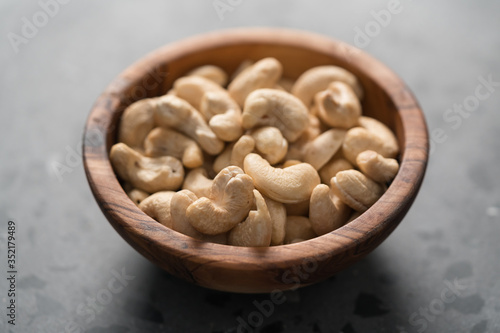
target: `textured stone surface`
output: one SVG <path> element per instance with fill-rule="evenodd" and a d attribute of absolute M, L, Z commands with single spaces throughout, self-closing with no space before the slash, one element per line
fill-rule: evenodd
<path fill-rule="evenodd" d="M 445 116 L 446 110 L 471 101 L 482 76 L 500 82 L 498 1 L 467 2 L 447 0 L 439 3 L 403 0 L 388 24 L 376 28 L 373 13 L 389 7 L 390 1 L 232 1 L 235 6 L 220 19 L 211 1 L 73 1 L 52 10 L 56 14 L 20 45 L 17 54 L 9 41 L 10 32 L 22 35 L 23 17 L 32 22 L 41 8 L 38 2 L 3 0 L 0 4 L 0 64 L 0 226 L 0 303 L 6 309 L 6 224 L 9 218 L 17 222 L 18 276 L 18 311 L 16 327 L 6 324 L 5 310 L 0 311 L 0 332 L 237 332 L 240 317 L 264 332 L 500 332 L 500 178 L 497 171 L 500 160 L 500 86 L 493 87 L 489 97 L 481 100 L 475 111 Z M 90 108 L 100 92 L 125 67 L 148 52 L 164 44 L 201 32 L 241 26 L 280 26 L 316 31 L 359 46 L 388 65 L 406 81 L 421 103 L 436 144 L 421 191 L 413 207 L 398 229 L 370 256 L 330 280 L 298 291 L 285 293 L 286 300 L 260 322 L 257 305 L 269 300 L 269 295 L 244 295 L 220 293 L 192 286 L 167 275 L 136 253 L 108 224 L 92 198 L 78 154 L 83 126 Z M 356 38 L 358 29 L 372 28 L 370 40 Z M 68 167 L 63 175 L 53 171 L 57 162 Z"/>

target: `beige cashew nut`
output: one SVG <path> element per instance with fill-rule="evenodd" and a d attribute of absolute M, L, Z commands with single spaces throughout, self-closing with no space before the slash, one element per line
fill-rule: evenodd
<path fill-rule="evenodd" d="M 324 184 L 330 184 L 331 178 L 335 176 L 339 171 L 353 169 L 354 167 L 350 162 L 343 158 L 335 158 L 335 156 L 331 160 L 320 169 L 319 172 L 321 179 Z"/>
<path fill-rule="evenodd" d="M 317 236 L 312 228 L 311 222 L 310 222 L 309 218 L 302 216 L 288 216 L 285 227 L 286 231 L 284 242 L 285 244 L 289 244 L 297 242 L 298 240 L 302 241 L 307 240 L 313 238 Z"/>
<path fill-rule="evenodd" d="M 342 151 L 347 160 L 354 165 L 357 165 L 356 160 L 358 154 L 366 150 L 372 150 L 380 154 L 385 157 L 391 157 L 393 152 L 392 147 L 387 145 L 389 144 L 383 141 L 380 137 L 364 128 L 360 127 L 356 127 L 347 131 L 343 142 Z"/>
<path fill-rule="evenodd" d="M 315 186 L 320 183 L 320 179 L 316 170 L 310 165 L 306 163 L 302 163 L 288 167 L 284 169 L 276 168 L 272 167 L 269 162 L 257 154 L 251 153 L 244 158 L 244 170 L 253 180 L 255 186 L 261 193 L 270 198 L 279 202 L 286 203 L 297 203 L 309 199 L 311 193 Z"/>
<path fill-rule="evenodd" d="M 227 92 L 223 91 L 214 91 L 205 93 L 201 101 L 200 110 L 202 114 L 209 122 L 208 124 L 213 131 L 221 140 L 230 142 L 238 139 L 243 133 L 241 114 L 241 110 L 238 104 L 231 98 Z"/>
<path fill-rule="evenodd" d="M 265 58 L 258 61 L 249 67 L 245 69 L 237 75 L 229 85 L 228 90 L 229 93 L 240 106 L 242 106 L 246 103 L 246 99 L 249 94 L 255 90 L 263 88 L 273 88 L 280 78 L 282 73 L 282 66 L 280 62 L 274 58 Z"/>
<path fill-rule="evenodd" d="M 130 147 L 137 149 L 143 149 L 144 141 L 149 132 L 155 127 L 154 119 L 154 115 L 156 108 L 156 104 L 155 99 L 142 99 L 132 104 L 126 108 L 121 118 L 118 133 L 118 141 L 126 144 Z"/>
<path fill-rule="evenodd" d="M 233 146 L 231 154 L 230 165 L 239 166 L 237 167 L 243 168 L 243 162 L 246 156 L 254 150 L 255 146 L 255 141 L 252 136 L 248 135 L 243 135 Z"/>
<path fill-rule="evenodd" d="M 389 182 L 393 180 L 397 173 L 399 169 L 399 165 L 396 159 L 389 158 L 385 158 L 381 155 L 371 150 L 366 151 L 362 152 L 358 155 L 356 160 L 360 170 L 367 176 L 372 179 L 378 182 L 383 183 Z"/>
<path fill-rule="evenodd" d="M 269 246 L 271 243 L 273 229 L 272 224 L 271 216 L 264 198 L 255 188 L 253 191 L 256 206 L 256 210 L 250 210 L 246 219 L 234 227 L 228 234 L 228 245 L 254 247 L 262 247 Z"/>
<path fill-rule="evenodd" d="M 216 83 L 221 86 L 225 86 L 227 83 L 228 77 L 225 71 L 221 68 L 217 66 L 213 65 L 203 65 L 192 70 L 186 75 L 191 76 L 197 76 L 205 78 L 210 80 Z"/>
<path fill-rule="evenodd" d="M 221 152 L 224 148 L 224 144 L 213 132 L 208 126 L 199 112 L 184 100 L 175 96 L 163 96 L 158 99 L 158 107 L 155 116 L 155 121 L 159 126 L 176 129 L 183 133 L 197 142 L 201 148 L 209 154 L 215 155 Z"/>
<path fill-rule="evenodd" d="M 242 116 L 242 124 L 245 129 L 250 129 L 257 126 L 272 126 L 278 128 L 290 143 L 298 139 L 308 126 L 309 118 L 307 109 L 301 101 L 292 95 L 286 92 L 273 89 L 259 89 L 252 92 L 247 98 Z"/>
<path fill-rule="evenodd" d="M 331 187 L 333 192 L 346 204 L 355 210 L 363 212 L 367 210 L 371 206 L 381 197 L 384 192 L 384 187 L 367 177 L 362 173 L 356 170 L 347 170 L 338 172 L 336 176 L 331 179 Z"/>
<path fill-rule="evenodd" d="M 399 145 L 395 135 L 386 125 L 379 121 L 373 118 L 365 116 L 361 116 L 359 119 L 359 125 L 374 134 L 381 138 L 384 143 L 384 149 L 387 155 L 383 157 L 395 158 L 399 152 Z"/>
<path fill-rule="evenodd" d="M 143 200 L 147 198 L 150 194 L 146 192 L 139 189 L 135 189 L 135 188 L 126 192 L 129 198 L 137 205 L 139 205 Z"/>
<path fill-rule="evenodd" d="M 340 81 L 349 85 L 360 99 L 363 94 L 362 88 L 357 79 L 352 73 L 340 67 L 331 65 L 326 65 L 324 66 L 320 66 L 314 67 L 304 72 L 296 81 L 292 89 L 292 94 L 298 97 L 308 108 L 312 104 L 314 96 L 319 92 L 327 89 L 330 84 L 335 81 Z"/>
<path fill-rule="evenodd" d="M 184 176 L 184 170 L 181 162 L 174 157 L 168 156 L 152 158 L 146 157 L 137 152 L 123 143 L 118 143 L 112 146 L 109 157 L 114 170 L 122 179 L 128 182 L 134 187 L 149 193 L 153 193 L 165 190 L 176 190 L 181 186 Z"/>
<path fill-rule="evenodd" d="M 261 127 L 252 131 L 250 134 L 255 141 L 255 149 L 271 164 L 275 164 L 281 161 L 285 156 L 288 150 L 288 142 L 283 136 L 280 130 L 275 127 L 265 126 L 266 127 Z"/>
<path fill-rule="evenodd" d="M 139 208 L 146 214 L 155 220 L 167 227 L 172 228 L 172 219 L 171 215 L 170 204 L 172 198 L 176 192 L 172 191 L 161 191 L 153 194 L 144 199 L 139 205 Z"/>
<path fill-rule="evenodd" d="M 181 160 L 184 166 L 188 168 L 196 168 L 203 165 L 203 153 L 201 149 L 195 141 L 174 130 L 165 128 L 158 127 L 151 131 L 146 138 L 144 144 L 146 157 L 171 156 Z"/>
<path fill-rule="evenodd" d="M 267 197 L 264 197 L 265 201 L 271 217 L 272 223 L 272 228 L 271 245 L 279 245 L 283 244 L 284 239 L 285 235 L 285 227 L 287 214 L 286 209 L 283 203 L 278 202 Z"/>
<path fill-rule="evenodd" d="M 346 131 L 339 129 L 330 129 L 317 137 L 313 140 L 308 143 L 304 149 L 304 162 L 311 164 L 316 170 L 321 169 L 337 152 L 342 146 Z"/>
<path fill-rule="evenodd" d="M 209 79 L 203 77 L 197 76 L 185 76 L 178 79 L 174 82 L 173 87 L 176 96 L 186 101 L 191 105 L 197 110 L 200 110 L 201 101 L 205 93 L 210 92 L 227 92 L 221 86 Z"/>
<path fill-rule="evenodd" d="M 203 168 L 197 168 L 188 172 L 185 179 L 183 184 L 182 189 L 186 189 L 191 191 L 198 197 L 209 197 L 212 185 L 213 185 L 213 180 L 208 178 L 207 171 Z"/>
<path fill-rule="evenodd" d="M 248 214 L 254 202 L 254 197 L 253 192 L 254 186 L 251 178 L 247 175 L 239 167 L 231 166 L 222 170 L 214 179 L 209 198 L 204 197 L 200 198 L 191 204 L 188 208 L 186 214 L 192 226 L 199 231 L 208 235 L 214 235 L 227 232 L 243 220 Z"/>
<path fill-rule="evenodd" d="M 338 197 L 334 195 L 329 186 L 321 184 L 316 186 L 312 193 L 310 201 L 309 214 L 311 225 L 315 233 L 320 236 L 336 229 L 340 227 L 346 223 L 350 215 L 351 209 L 338 198 Z"/>
<path fill-rule="evenodd" d="M 361 106 L 359 100 L 350 86 L 344 82 L 338 81 L 334 81 L 329 85 L 327 90 L 317 93 L 314 99 L 319 117 L 329 126 L 348 129 L 357 125 L 358 125 L 358 120 L 361 115 Z"/>

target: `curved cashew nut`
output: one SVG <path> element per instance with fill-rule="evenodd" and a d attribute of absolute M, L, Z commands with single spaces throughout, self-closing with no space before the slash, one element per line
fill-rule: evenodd
<path fill-rule="evenodd" d="M 273 227 L 271 217 L 266 202 L 262 196 L 257 190 L 253 190 L 256 206 L 256 210 L 250 210 L 246 219 L 234 227 L 228 234 L 228 244 L 238 246 L 261 247 L 269 246 L 271 243 Z"/>
<path fill-rule="evenodd" d="M 289 142 L 293 142 L 298 139 L 308 126 L 309 118 L 307 109 L 301 101 L 292 95 L 286 92 L 273 89 L 259 89 L 252 92 L 247 98 L 243 112 L 242 119 L 242 124 L 244 128 L 249 129 L 258 126 L 272 126 L 278 128 Z"/>
<path fill-rule="evenodd" d="M 364 128 L 360 127 L 356 127 L 347 131 L 343 142 L 342 151 L 346 159 L 354 165 L 357 165 L 356 160 L 358 154 L 366 150 L 372 150 L 380 154 L 385 157 L 391 157 L 392 152 L 391 147 L 388 147 L 386 142 L 383 141 L 380 137 Z"/>
<path fill-rule="evenodd" d="M 319 116 L 328 126 L 344 128 L 348 129 L 358 124 L 358 120 L 361 115 L 361 105 L 359 100 L 350 86 L 344 82 L 338 81 L 334 81 L 329 85 L 327 90 L 317 93 L 314 98 Z"/>
<path fill-rule="evenodd" d="M 139 205 L 139 208 L 146 214 L 155 220 L 167 227 L 172 228 L 172 224 L 171 209 L 170 203 L 172 198 L 176 192 L 172 191 L 161 191 L 153 194 L 144 199 Z"/>
<path fill-rule="evenodd" d="M 112 146 L 109 157 L 114 170 L 122 179 L 130 183 L 134 187 L 152 193 L 164 190 L 176 190 L 181 186 L 184 176 L 184 170 L 181 162 L 174 157 L 168 156 L 153 158 L 146 157 L 137 152 L 123 143 L 118 143 Z"/>
<path fill-rule="evenodd" d="M 327 65 L 323 66 L 314 67 L 304 72 L 296 81 L 292 89 L 292 94 L 299 98 L 308 108 L 312 103 L 314 96 L 319 92 L 327 89 L 330 84 L 334 81 L 341 81 L 351 86 L 353 90 L 359 98 L 362 98 L 363 93 L 362 88 L 357 79 L 353 74 L 343 68 L 331 65 Z"/>
<path fill-rule="evenodd" d="M 214 179 L 209 198 L 203 197 L 198 199 L 188 207 L 186 214 L 192 226 L 199 231 L 208 235 L 214 235 L 227 232 L 243 220 L 248 214 L 254 202 L 253 193 L 254 186 L 251 178 L 247 175 L 239 167 L 231 166 L 222 170 Z"/>
<path fill-rule="evenodd" d="M 371 150 L 366 151 L 362 152 L 358 155 L 356 160 L 359 167 L 362 172 L 370 178 L 376 181 L 381 183 L 385 183 L 393 180 L 397 173 L 399 169 L 399 165 L 396 159 L 389 158 L 385 158 L 381 155 Z"/>
<path fill-rule="evenodd" d="M 263 88 L 271 88 L 275 86 L 282 74 L 282 66 L 280 62 L 274 58 L 263 58 L 244 70 L 237 76 L 233 80 L 229 85 L 228 88 L 229 93 L 240 106 L 243 106 L 247 97 L 252 91 Z"/>
<path fill-rule="evenodd" d="M 135 189 L 135 188 L 126 192 L 129 198 L 137 205 L 139 205 L 143 200 L 147 198 L 150 194 L 146 192 L 139 189 Z"/>
<path fill-rule="evenodd" d="M 148 135 L 144 143 L 146 157 L 171 156 L 182 160 L 185 167 L 190 168 L 195 168 L 200 167 L 203 163 L 203 153 L 201 149 L 195 141 L 174 130 L 159 127 L 152 130 Z"/>
<path fill-rule="evenodd" d="M 188 172 L 185 179 L 183 184 L 182 189 L 186 189 L 191 191 L 198 197 L 209 197 L 211 188 L 214 180 L 208 178 L 207 171 L 203 168 L 197 168 Z"/>
<path fill-rule="evenodd" d="M 312 228 L 317 235 L 322 235 L 332 231 L 340 227 L 346 223 L 350 215 L 350 208 L 334 195 L 328 186 L 324 184 L 317 185 L 312 193 L 310 201 L 309 216 Z"/>
<path fill-rule="evenodd" d="M 308 143 L 305 148 L 304 158 L 304 162 L 311 164 L 316 170 L 321 169 L 337 152 L 341 148 L 346 132 L 346 131 L 339 129 L 330 129 L 317 137 L 313 140 Z"/>
<path fill-rule="evenodd" d="M 283 244 L 284 239 L 285 235 L 285 227 L 287 215 L 286 209 L 283 203 L 278 202 L 267 197 L 264 197 L 265 201 L 271 217 L 272 225 L 271 245 L 279 245 Z"/>
<path fill-rule="evenodd" d="M 176 96 L 185 100 L 197 110 L 200 110 L 201 101 L 205 93 L 210 92 L 227 92 L 221 86 L 211 80 L 203 77 L 197 76 L 185 76 L 176 80 L 173 85 Z"/>
<path fill-rule="evenodd" d="M 254 150 L 255 146 L 255 141 L 252 136 L 248 135 L 243 135 L 234 145 L 232 150 L 230 164 L 237 166 L 241 168 L 243 167 L 243 162 L 246 156 Z"/>
<path fill-rule="evenodd" d="M 120 120 L 118 141 L 122 142 L 128 145 L 129 147 L 143 149 L 144 141 L 149 132 L 154 128 L 154 115 L 156 108 L 156 104 L 155 99 L 142 99 L 132 104 L 126 108 Z"/>
<path fill-rule="evenodd" d="M 222 151 L 224 147 L 224 143 L 218 138 L 208 126 L 198 111 L 192 107 L 189 103 L 182 99 L 171 95 L 159 97 L 157 104 L 158 106 L 155 115 L 155 120 L 158 125 L 164 127 L 175 128 L 197 142 L 203 150 L 212 155 L 216 155 Z M 194 79 L 199 77 L 190 77 Z"/>
<path fill-rule="evenodd" d="M 381 138 L 384 143 L 384 149 L 387 155 L 383 157 L 395 158 L 399 152 L 399 145 L 395 135 L 386 125 L 379 121 L 373 118 L 365 116 L 361 116 L 359 119 L 359 125 L 364 128 Z"/>
<path fill-rule="evenodd" d="M 197 76 L 205 78 L 210 80 L 216 83 L 221 86 L 225 86 L 227 82 L 228 77 L 225 71 L 221 68 L 217 66 L 213 65 L 203 65 L 192 70 L 186 75 L 191 76 Z"/>
<path fill-rule="evenodd" d="M 265 126 L 267 127 L 261 127 L 251 132 L 250 136 L 251 135 L 255 141 L 255 149 L 271 164 L 275 164 L 281 161 L 285 156 L 288 150 L 288 142 L 283 136 L 280 130 L 275 127 Z"/>
<path fill-rule="evenodd" d="M 343 202 L 355 210 L 363 212 L 367 210 L 371 206 L 381 197 L 384 192 L 384 187 L 367 177 L 362 173 L 356 170 L 346 170 L 338 172 L 336 176 L 331 179 L 331 186 L 333 193 L 337 195 Z"/>
<path fill-rule="evenodd" d="M 276 168 L 272 167 L 269 162 L 257 154 L 251 153 L 244 158 L 244 170 L 253 180 L 255 187 L 262 193 L 268 197 L 279 202 L 286 203 L 297 203 L 309 199 L 314 187 L 320 183 L 320 179 L 316 170 L 310 165 L 306 163 L 302 163 L 288 167 L 284 169 Z"/>
<path fill-rule="evenodd" d="M 317 236 L 312 228 L 310 220 L 306 217 L 302 216 L 288 216 L 285 227 L 286 231 L 284 242 L 286 244 L 296 243 L 299 239 L 300 241 L 307 240 L 313 238 Z"/>
<path fill-rule="evenodd" d="M 225 92 L 206 92 L 201 101 L 200 111 L 209 122 L 209 126 L 220 139 L 226 141 L 233 141 L 239 138 L 243 133 L 241 117 L 241 110 L 238 104 Z"/>
<path fill-rule="evenodd" d="M 330 180 L 340 171 L 347 170 L 355 168 L 350 162 L 343 158 L 334 158 L 332 159 L 319 170 L 319 172 L 322 182 L 326 184 L 330 184 Z"/>

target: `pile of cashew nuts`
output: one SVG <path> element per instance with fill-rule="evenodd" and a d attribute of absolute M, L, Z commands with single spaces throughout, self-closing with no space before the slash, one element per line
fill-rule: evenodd
<path fill-rule="evenodd" d="M 288 244 L 306 240 L 335 230 L 360 215 L 379 199 L 398 172 L 398 142 L 389 128 L 378 120 L 362 115 L 362 88 L 356 77 L 345 69 L 331 65 L 314 67 L 306 71 L 295 81 L 282 77 L 282 64 L 274 58 L 265 58 L 254 62 L 244 61 L 230 79 L 220 67 L 208 65 L 197 68 L 175 81 L 171 90 L 163 96 L 139 100 L 126 108 L 119 124 L 118 141 L 110 150 L 110 160 L 128 195 L 147 215 L 169 228 L 197 239 L 236 246 L 264 246 Z"/>

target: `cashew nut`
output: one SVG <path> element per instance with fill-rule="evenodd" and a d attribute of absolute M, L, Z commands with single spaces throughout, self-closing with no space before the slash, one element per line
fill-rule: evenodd
<path fill-rule="evenodd" d="M 234 165 L 242 168 L 244 159 L 247 155 L 253 151 L 256 143 L 252 136 L 248 135 L 243 135 L 234 145 L 232 149 L 231 156 L 230 165 Z"/>
<path fill-rule="evenodd" d="M 326 184 L 330 184 L 330 180 L 340 171 L 347 170 L 355 168 L 350 162 L 343 158 L 336 158 L 334 157 L 326 164 L 319 170 L 319 172 L 322 182 Z"/>
<path fill-rule="evenodd" d="M 271 164 L 275 164 L 281 161 L 285 156 L 288 150 L 288 142 L 283 136 L 280 130 L 275 127 L 266 126 L 257 129 L 251 132 L 251 135 L 255 141 L 255 149 Z"/>
<path fill-rule="evenodd" d="M 252 92 L 247 98 L 243 112 L 242 119 L 242 124 L 244 128 L 249 129 L 258 126 L 270 126 L 277 127 L 288 141 L 292 142 L 298 139 L 308 126 L 309 117 L 307 109 L 301 101 L 292 95 L 286 92 L 273 89 L 259 89 Z"/>
<path fill-rule="evenodd" d="M 166 190 L 176 190 L 181 186 L 184 176 L 184 170 L 180 161 L 174 157 L 168 156 L 152 158 L 146 157 L 137 152 L 123 143 L 118 143 L 112 146 L 109 157 L 114 170 L 122 179 L 128 182 L 134 187 L 150 193 Z"/>
<path fill-rule="evenodd" d="M 128 145 L 129 147 L 143 149 L 144 141 L 149 132 L 154 128 L 154 115 L 156 108 L 156 104 L 155 99 L 142 99 L 132 104 L 126 108 L 121 118 L 118 134 L 119 134 L 118 141 L 122 142 Z"/>
<path fill-rule="evenodd" d="M 383 157 L 395 158 L 399 152 L 399 147 L 398 142 L 394 134 L 386 125 L 379 121 L 373 118 L 365 116 L 361 116 L 359 119 L 359 125 L 364 128 L 381 138 L 384 143 L 384 148 L 388 156 Z"/>
<path fill-rule="evenodd" d="M 338 172 L 336 176 L 331 179 L 331 186 L 332 190 L 345 204 L 358 211 L 364 212 L 381 197 L 384 192 L 384 187 L 367 177 L 362 173 L 356 170 L 347 170 Z"/>
<path fill-rule="evenodd" d="M 237 140 L 243 133 L 241 117 L 241 110 L 238 104 L 224 91 L 216 92 L 206 92 L 201 101 L 200 111 L 209 122 L 209 126 L 217 136 L 222 140 L 231 142 Z"/>
<path fill-rule="evenodd" d="M 271 217 L 272 223 L 272 228 L 271 245 L 279 245 L 283 244 L 284 239 L 285 235 L 285 227 L 287 214 L 286 209 L 283 203 L 278 202 L 267 197 L 264 197 L 265 201 Z"/>
<path fill-rule="evenodd" d="M 380 154 L 385 157 L 390 157 L 392 153 L 392 147 L 387 145 L 387 142 L 384 142 L 380 137 L 364 128 L 360 127 L 356 127 L 347 131 L 343 142 L 342 151 L 346 159 L 354 165 L 357 165 L 356 160 L 358 154 L 366 150 L 372 150 Z"/>
<path fill-rule="evenodd" d="M 266 202 L 262 196 L 257 190 L 252 190 L 255 198 L 256 210 L 250 210 L 246 219 L 234 227 L 228 234 L 228 245 L 258 247 L 269 246 L 271 243 L 273 227 L 271 217 Z"/>
<path fill-rule="evenodd" d="M 300 239 L 301 240 L 307 240 L 313 238 L 317 236 L 312 228 L 310 220 L 306 217 L 300 216 L 288 216 L 287 219 L 285 228 L 286 232 L 284 242 L 286 244 L 290 244 L 296 240 Z"/>
<path fill-rule="evenodd" d="M 171 209 L 170 203 L 172 198 L 176 192 L 172 191 L 161 191 L 153 194 L 144 199 L 139 205 L 139 208 L 146 214 L 155 220 L 167 227 L 172 228 L 172 224 Z"/>
<path fill-rule="evenodd" d="M 272 88 L 278 81 L 282 73 L 282 66 L 280 62 L 273 58 L 265 58 L 258 61 L 243 71 L 237 76 L 233 80 L 228 86 L 228 90 L 230 94 L 239 105 L 243 106 L 247 97 L 252 91 L 263 88 Z"/>
<path fill-rule="evenodd" d="M 210 198 L 203 197 L 198 199 L 188 207 L 186 214 L 192 226 L 199 231 L 205 234 L 214 235 L 227 232 L 243 220 L 248 214 L 254 202 L 254 197 L 253 192 L 254 186 L 251 178 L 247 175 L 240 168 L 233 166 L 223 169 L 215 178 L 211 189 Z"/>
<path fill-rule="evenodd" d="M 203 65 L 192 70 L 186 75 L 191 76 L 198 76 L 203 77 L 212 81 L 216 83 L 221 86 L 225 86 L 227 82 L 228 77 L 225 71 L 221 68 L 217 66 L 211 65 Z"/>
<path fill-rule="evenodd" d="M 147 198 L 150 194 L 144 191 L 137 189 L 134 188 L 126 192 L 129 198 L 137 205 L 139 205 L 143 200 Z"/>
<path fill-rule="evenodd" d="M 350 86 L 344 82 L 338 81 L 334 81 L 329 85 L 327 90 L 317 93 L 314 98 L 319 117 L 328 125 L 334 127 L 338 127 L 348 129 L 358 124 L 358 120 L 361 115 L 361 106 L 359 100 Z"/>
<path fill-rule="evenodd" d="M 200 167 L 203 163 L 203 153 L 201 149 L 195 141 L 174 130 L 158 127 L 151 131 L 146 138 L 144 144 L 146 156 L 150 157 L 171 156 L 182 160 L 184 166 L 188 168 L 193 168 Z"/>
<path fill-rule="evenodd" d="M 189 206 L 198 199 L 196 195 L 188 190 L 182 190 L 175 193 L 172 198 L 170 204 L 172 223 L 172 229 L 183 234 L 198 239 L 222 244 L 226 244 L 227 238 L 227 234 L 211 235 L 206 235 L 199 232 L 190 224 L 189 219 L 186 214 Z"/>
<path fill-rule="evenodd" d="M 186 76 L 180 78 L 175 81 L 173 85 L 176 96 L 186 101 L 191 105 L 197 110 L 200 110 L 201 101 L 205 93 L 210 92 L 225 92 L 224 88 L 223 88 L 212 80 L 203 77 L 197 76 Z"/>
<path fill-rule="evenodd" d="M 235 143 L 229 143 L 224 149 L 214 160 L 213 166 L 213 170 L 217 173 L 218 173 L 223 169 L 231 165 L 231 161 L 232 153 Z"/>
<path fill-rule="evenodd" d="M 192 107 L 189 103 L 182 99 L 175 96 L 167 95 L 159 98 L 157 103 L 158 105 L 155 115 L 155 120 L 157 124 L 163 127 L 175 128 L 197 142 L 203 150 L 210 154 L 215 155 L 221 152 L 224 148 L 224 144 L 213 132 L 208 126 L 198 111 Z M 190 77 L 198 79 L 198 77 Z"/>
<path fill-rule="evenodd" d="M 316 170 L 321 169 L 335 154 L 341 147 L 346 133 L 346 131 L 339 129 L 330 129 L 317 137 L 306 145 L 305 149 L 304 158 L 304 162 L 311 164 Z"/>
<path fill-rule="evenodd" d="M 183 184 L 182 189 L 186 189 L 191 191 L 198 197 L 209 197 L 211 188 L 214 180 L 208 178 L 207 171 L 203 168 L 197 168 L 188 172 L 185 179 Z"/>
<path fill-rule="evenodd" d="M 362 152 L 358 155 L 356 160 L 360 170 L 367 176 L 372 179 L 378 182 L 383 183 L 389 182 L 393 180 L 397 173 L 399 169 L 399 165 L 396 159 L 389 158 L 385 158 L 381 155 L 371 150 L 366 151 Z"/>
<path fill-rule="evenodd" d="M 344 225 L 350 216 L 350 208 L 337 197 L 333 193 L 328 186 L 324 184 L 317 185 L 311 195 L 309 211 L 309 216 L 312 228 L 317 235 L 322 235 L 332 231 Z"/>
<path fill-rule="evenodd" d="M 257 154 L 251 153 L 244 158 L 244 170 L 253 180 L 255 187 L 266 196 L 279 202 L 286 203 L 297 203 L 309 199 L 311 193 L 315 186 L 320 183 L 320 179 L 316 170 L 310 165 L 306 163 L 302 163 L 288 167 L 284 169 L 276 168 L 272 167 L 269 162 Z"/>
<path fill-rule="evenodd" d="M 327 65 L 323 66 L 314 67 L 304 72 L 296 81 L 292 89 L 292 94 L 299 98 L 308 108 L 312 103 L 314 96 L 319 92 L 327 89 L 330 84 L 334 81 L 340 81 L 349 85 L 360 99 L 363 95 L 362 88 L 357 79 L 353 74 L 343 68 L 331 65 Z"/>

